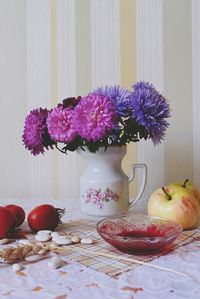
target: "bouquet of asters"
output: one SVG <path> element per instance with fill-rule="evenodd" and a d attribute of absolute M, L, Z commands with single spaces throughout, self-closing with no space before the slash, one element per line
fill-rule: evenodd
<path fill-rule="evenodd" d="M 87 147 L 89 151 L 95 153 L 102 145 L 106 150 L 109 146 L 118 145 L 124 145 L 133 142 L 138 142 L 143 139 L 151 139 L 155 145 L 160 143 L 164 138 L 166 130 L 169 125 L 167 120 L 170 116 L 170 107 L 163 95 L 158 92 L 152 84 L 142 81 L 133 85 L 131 91 L 120 86 L 107 86 L 98 88 L 85 96 L 73 97 L 68 97 L 52 109 L 42 108 L 33 109 L 26 117 L 22 139 L 25 146 L 33 155 L 43 154 L 47 149 L 57 149 L 63 153 L 70 151 L 74 151 L 79 148 L 83 148 Z"/>

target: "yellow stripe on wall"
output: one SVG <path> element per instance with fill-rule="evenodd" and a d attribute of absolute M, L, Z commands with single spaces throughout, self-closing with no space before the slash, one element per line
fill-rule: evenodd
<path fill-rule="evenodd" d="M 136 0 L 120 0 L 120 66 L 121 74 L 120 83 L 121 85 L 130 89 L 132 84 L 136 81 Z M 57 29 L 56 0 L 51 0 L 51 104 L 54 108 L 57 104 Z M 84 92 L 91 88 L 91 70 L 90 51 L 85 44 L 85 48 L 76 49 L 77 70 L 76 85 L 76 90 L 77 94 Z M 90 35 L 87 30 L 91 30 L 91 26 L 89 22 L 88 14 L 90 14 L 90 6 L 91 4 L 89 0 L 86 1 L 86 8 L 80 0 L 76 0 L 76 18 L 84 12 L 84 17 L 82 23 L 79 18 L 78 18 L 81 23 L 76 26 L 76 35 L 79 39 L 83 32 L 83 28 L 86 29 L 87 36 L 87 44 L 90 44 Z M 52 151 L 52 194 L 54 198 L 59 198 L 58 183 L 58 157 L 56 151 Z M 136 145 L 132 143 L 133 144 L 128 145 L 128 153 L 123 162 L 123 167 L 128 175 L 130 172 L 130 164 L 136 161 Z M 132 196 L 134 193 L 135 183 L 131 184 L 130 191 Z M 81 77 L 83 76 L 83 69 L 88 74 L 82 83 Z M 84 49 L 84 60 L 81 60 L 80 53 L 82 54 Z M 80 45 L 80 41 L 76 40 L 76 47 Z"/>
<path fill-rule="evenodd" d="M 121 84 L 125 87 L 130 88 L 133 83 L 136 79 L 136 0 L 120 0 L 120 43 L 121 45 L 120 49 L 121 53 L 121 61 L 120 65 L 121 71 Z"/>
<path fill-rule="evenodd" d="M 120 59 L 121 85 L 129 89 L 130 89 L 133 83 L 136 82 L 136 0 L 120 0 L 120 55 Z M 130 164 L 136 161 L 136 143 L 132 143 L 128 145 L 128 152 L 123 162 L 123 168 L 128 175 L 130 172 Z M 136 181 L 130 185 L 130 194 L 132 197 L 135 193 L 134 190 L 136 186 Z"/>
<path fill-rule="evenodd" d="M 56 15 L 56 0 L 51 0 L 51 104 L 54 108 L 57 104 L 57 27 L 56 22 L 57 24 Z M 56 150 L 52 150 L 54 151 L 51 151 L 52 155 L 52 194 L 53 198 L 58 198 L 59 194 L 58 189 L 58 159 Z"/>

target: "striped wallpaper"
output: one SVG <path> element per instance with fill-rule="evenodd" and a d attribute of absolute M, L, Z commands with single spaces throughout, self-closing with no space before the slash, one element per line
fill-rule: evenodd
<path fill-rule="evenodd" d="M 28 70 L 28 76 L 31 82 L 34 80 L 36 84 L 41 84 L 41 78 L 33 78 L 31 70 L 41 65 L 41 59 L 47 60 L 50 78 L 42 82 L 46 91 L 51 93 L 45 98 L 40 98 L 40 105 L 45 107 L 47 99 L 51 107 L 56 105 L 57 101 L 69 96 L 86 94 L 91 90 L 99 86 L 110 84 L 120 84 L 130 88 L 132 83 L 136 81 L 136 28 L 135 24 L 136 20 L 136 2 L 131 0 L 122 1 L 110 0 L 94 1 L 86 0 L 60 0 L 42 1 L 28 1 L 27 10 L 28 16 L 27 20 L 29 27 L 36 32 L 28 32 L 29 39 L 34 39 L 37 35 L 39 28 L 35 25 L 40 24 L 42 30 L 44 26 L 43 13 L 48 20 L 48 27 L 45 35 L 44 29 L 40 34 L 43 34 L 43 46 L 48 48 L 48 56 L 44 58 L 37 51 L 37 46 L 41 46 L 38 34 L 38 44 L 31 48 L 31 52 L 35 52 L 35 57 L 39 58 L 37 64 L 28 53 L 28 64 L 31 64 Z M 30 173 L 30 198 L 50 196 L 43 189 L 43 176 L 46 168 L 42 163 L 46 164 L 51 168 L 48 177 L 48 184 L 46 181 L 45 189 L 49 183 L 48 189 L 52 197 L 64 198 L 68 197 L 73 198 L 79 196 L 79 179 L 84 167 L 83 163 L 76 153 L 71 153 L 67 157 L 55 151 L 45 157 L 34 159 L 34 165 L 30 165 L 36 170 Z M 136 161 L 136 145 L 130 145 L 128 149 L 128 154 L 123 163 L 124 168 L 128 175 L 130 169 L 130 163 Z M 33 100 L 31 107 L 35 107 L 35 103 Z M 130 187 L 133 195 L 133 187 L 134 185 Z M 28 41 L 28 50 L 29 44 L 34 41 Z M 32 164 L 34 158 L 30 158 Z"/>
<path fill-rule="evenodd" d="M 144 200 L 159 186 L 187 178 L 194 182 L 200 189 L 200 158 L 199 117 L 200 107 L 199 103 L 200 93 L 199 85 L 200 67 L 200 34 L 199 29 L 200 5 L 198 0 L 69 0 L 19 0 L 20 6 L 16 9 L 12 22 L 15 27 L 18 19 L 22 20 L 27 32 L 20 38 L 24 41 L 19 44 L 18 40 L 14 40 L 16 50 L 26 49 L 26 58 L 23 63 L 25 67 L 23 73 L 26 92 L 21 103 L 20 129 L 22 129 L 24 117 L 29 110 L 38 106 L 51 108 L 59 101 L 68 96 L 84 95 L 96 87 L 104 85 L 119 84 L 128 88 L 138 80 L 147 80 L 153 83 L 168 99 L 172 108 L 172 116 L 170 120 L 170 126 L 163 144 L 155 148 L 151 142 L 142 142 L 128 146 L 128 153 L 123 162 L 124 171 L 129 174 L 131 163 L 147 163 L 148 169 L 148 181 L 146 190 L 143 196 Z M 19 157 L 20 161 L 26 165 L 23 169 L 26 174 L 20 176 L 15 171 L 10 179 L 14 182 L 12 192 L 6 196 L 18 197 L 39 198 L 77 198 L 79 194 L 79 179 L 84 169 L 84 161 L 75 153 L 70 153 L 67 157 L 56 151 L 50 151 L 42 157 L 33 157 L 25 152 L 22 146 Z M 0 4 L 9 13 L 16 5 L 13 0 L 8 0 Z M 10 180 L 1 176 L 4 183 L 1 197 L 5 197 Z M 139 173 L 135 182 L 130 186 L 131 196 L 135 194 L 140 178 Z M 2 165 L 6 165 L 11 158 L 2 159 Z M 8 55 L 5 48 L 0 54 L 4 56 Z M 13 118 L 11 125 L 15 126 L 18 121 Z M 20 141 L 21 136 L 19 129 L 17 137 Z M 21 35 L 21 28 L 17 26 L 17 29 Z M 24 184 L 29 187 L 24 189 Z"/>

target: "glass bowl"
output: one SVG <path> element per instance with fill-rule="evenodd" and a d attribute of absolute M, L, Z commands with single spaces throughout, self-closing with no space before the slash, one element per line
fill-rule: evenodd
<path fill-rule="evenodd" d="M 119 250 L 123 252 L 129 253 L 142 254 L 149 253 L 162 250 L 168 245 L 172 243 L 182 232 L 182 227 L 178 224 L 169 220 L 163 218 L 151 216 L 136 214 L 130 215 L 111 218 L 104 219 L 97 223 L 97 230 L 100 236 L 107 242 Z"/>

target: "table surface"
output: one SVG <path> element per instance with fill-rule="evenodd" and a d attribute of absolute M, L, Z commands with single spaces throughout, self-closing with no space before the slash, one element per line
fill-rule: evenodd
<path fill-rule="evenodd" d="M 151 262 L 153 264 L 173 269 L 177 271 L 189 274 L 188 277 L 183 277 L 176 274 L 144 266 L 137 267 L 134 271 L 130 271 L 122 274 L 116 278 L 112 278 L 102 273 L 83 266 L 76 262 L 70 261 L 65 256 L 63 259 L 65 265 L 58 269 L 54 269 L 47 267 L 48 259 L 44 259 L 35 263 L 25 265 L 24 269 L 18 273 L 13 270 L 11 265 L 5 264 L 0 264 L 0 298 L 27 299 L 25 298 L 60 299 L 82 299 L 91 297 L 97 299 L 144 299 L 162 299 L 167 298 L 180 299 L 185 298 L 189 299 L 200 298 L 200 240 L 179 248 L 170 253 Z M 64 200 L 52 200 L 46 201 L 36 200 L 32 201 L 24 200 L 1 201 L 1 205 L 12 203 L 22 205 L 27 213 L 39 204 L 48 203 L 61 208 L 66 208 L 67 212 L 62 221 L 74 220 L 83 217 L 80 212 L 78 201 Z M 137 211 L 141 209 L 136 207 Z"/>

